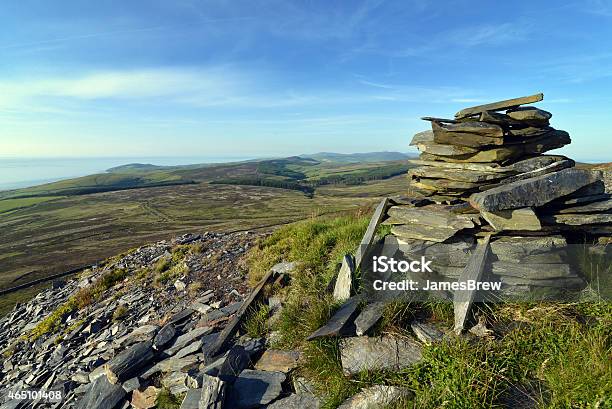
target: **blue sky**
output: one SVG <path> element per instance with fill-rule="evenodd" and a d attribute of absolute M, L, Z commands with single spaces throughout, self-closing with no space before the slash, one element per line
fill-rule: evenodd
<path fill-rule="evenodd" d="M 569 131 L 574 143 L 561 151 L 580 160 L 610 161 L 612 143 L 608 125 L 612 117 L 612 2 L 602 0 L 552 1 L 301 1 L 60 1 L 20 1 L 4 1 L 0 13 L 0 155 L 43 156 L 197 156 L 273 156 L 326 151 L 349 152 L 390 150 L 407 151 L 411 135 L 428 127 L 419 116 L 449 116 L 467 106 L 544 91 L 545 99 L 539 106 L 553 113 L 552 126 Z"/>

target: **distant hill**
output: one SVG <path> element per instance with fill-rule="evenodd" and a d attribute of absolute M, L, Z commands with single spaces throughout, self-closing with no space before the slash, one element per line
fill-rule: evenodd
<path fill-rule="evenodd" d="M 168 168 L 168 166 L 162 166 L 150 164 L 134 163 L 122 165 L 107 169 L 107 172 L 112 173 L 117 173 L 138 172 L 145 172 L 164 169 Z"/>
<path fill-rule="evenodd" d="M 374 152 L 349 154 L 327 153 L 225 163 L 210 163 L 174 166 L 160 166 L 152 164 L 133 163 L 111 168 L 104 173 L 69 179 L 37 186 L 0 192 L 0 200 L 43 197 L 70 196 L 129 189 L 200 183 L 252 185 L 282 188 L 312 193 L 317 186 L 332 184 L 340 184 L 353 185 L 372 180 L 386 179 L 406 172 L 409 166 L 405 161 L 410 156 L 397 152 Z"/>
<path fill-rule="evenodd" d="M 323 152 L 312 154 L 303 154 L 298 156 L 305 158 L 309 158 L 324 162 L 330 161 L 331 162 L 353 163 L 360 162 L 364 163 L 371 162 L 377 162 L 392 161 L 405 160 L 416 156 L 399 152 L 392 152 L 384 151 L 382 152 L 355 153 L 347 154 L 327 152 Z"/>

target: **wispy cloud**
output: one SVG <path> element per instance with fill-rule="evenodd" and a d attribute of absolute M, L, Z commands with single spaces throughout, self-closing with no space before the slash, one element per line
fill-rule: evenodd
<path fill-rule="evenodd" d="M 612 5 L 609 0 L 587 0 L 576 4 L 579 9 L 588 13 L 605 17 L 612 17 Z"/>
<path fill-rule="evenodd" d="M 179 100 L 187 95 L 196 95 L 212 104 L 222 103 L 227 94 L 234 94 L 246 80 L 225 66 L 211 69 L 186 69 L 178 68 L 150 69 L 115 71 L 102 71 L 78 75 L 69 78 L 61 77 L 32 78 L 0 81 L 0 106 L 9 106 L 17 101 L 48 100 L 53 98 L 81 100 L 133 100 L 155 98 L 168 98 L 172 100 Z"/>
<path fill-rule="evenodd" d="M 451 31 L 445 34 L 447 42 L 456 46 L 469 47 L 475 47 L 485 45 L 494 46 L 517 42 L 526 39 L 531 30 L 531 25 L 525 22 L 508 22 L 500 24 L 488 24 Z"/>
<path fill-rule="evenodd" d="M 474 25 L 462 28 L 446 30 L 425 38 L 415 35 L 413 40 L 407 45 L 398 46 L 375 36 L 371 37 L 366 41 L 344 54 L 343 59 L 348 59 L 360 54 L 371 54 L 394 58 L 405 58 L 418 57 L 426 55 L 442 58 L 447 54 L 452 55 L 459 51 L 481 47 L 497 47 L 520 42 L 526 40 L 533 33 L 534 25 L 527 21 L 515 21 L 496 24 L 488 24 Z"/>
<path fill-rule="evenodd" d="M 534 68 L 539 73 L 549 78 L 553 76 L 559 80 L 567 83 L 578 84 L 605 78 L 612 78 L 612 72 L 609 67 L 612 63 L 612 52 L 606 51 L 605 52 L 577 55 L 576 54 L 555 58 L 551 58 L 535 63 Z"/>
<path fill-rule="evenodd" d="M 288 89 L 273 80 L 274 75 L 244 72 L 229 66 L 224 66 L 205 69 L 177 68 L 102 71 L 65 77 L 32 78 L 0 81 L 0 112 L 16 114 L 20 111 L 47 113 L 72 113 L 93 108 L 89 103 L 95 104 L 95 109 L 121 110 L 122 102 L 150 107 L 176 106 L 202 108 L 213 107 L 226 108 L 252 108 L 257 109 L 305 106 L 337 106 L 384 101 L 413 102 L 447 102 L 470 95 L 469 91 L 454 87 L 428 87 L 404 85 L 393 85 L 361 78 L 357 81 L 369 89 L 346 89 L 320 90 Z"/>

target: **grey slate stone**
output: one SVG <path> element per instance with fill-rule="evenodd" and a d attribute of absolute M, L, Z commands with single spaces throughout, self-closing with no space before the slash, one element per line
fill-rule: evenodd
<path fill-rule="evenodd" d="M 153 342 L 154 348 L 159 349 L 168 344 L 174 337 L 176 333 L 175 328 L 173 324 L 169 323 L 169 324 L 164 325 L 154 338 Z"/>
<path fill-rule="evenodd" d="M 199 399 L 199 409 L 222 409 L 224 406 L 226 395 L 227 384 L 218 378 L 212 376 L 204 375 L 203 378 L 201 391 Z"/>
<path fill-rule="evenodd" d="M 229 401 L 228 407 L 235 409 L 252 409 L 269 403 L 278 398 L 282 392 L 282 383 L 286 380 L 286 375 L 281 372 L 270 372 L 251 370 L 243 370 L 237 379 L 228 397 Z"/>
<path fill-rule="evenodd" d="M 527 207 L 537 207 L 545 205 L 553 200 L 571 193 L 586 185 L 593 183 L 596 179 L 594 173 L 589 171 L 570 168 L 553 173 L 514 182 L 474 194 L 470 198 L 470 203 L 476 208 L 490 212 L 494 211 Z"/>
<path fill-rule="evenodd" d="M 125 397 L 127 393 L 120 384 L 114 385 L 109 382 L 107 376 L 101 376 L 94 381 L 89 387 L 87 392 L 81 399 L 75 407 L 77 409 L 112 409 Z"/>
<path fill-rule="evenodd" d="M 444 337 L 444 332 L 442 331 L 434 325 L 427 323 L 420 322 L 414 321 L 416 322 L 411 323 L 411 328 L 415 335 L 419 340 L 427 345 L 442 341 Z"/>
<path fill-rule="evenodd" d="M 365 306 L 361 312 L 355 320 L 356 332 L 357 335 L 360 336 L 364 335 L 379 322 L 382 317 L 383 311 L 385 306 L 383 302 L 375 302 L 369 304 Z"/>
<path fill-rule="evenodd" d="M 289 395 L 289 396 L 275 401 L 266 407 L 268 409 L 319 409 L 321 404 L 319 398 L 312 394 L 297 393 Z"/>
<path fill-rule="evenodd" d="M 243 346 L 237 345 L 231 348 L 224 361 L 217 375 L 223 382 L 233 383 L 244 369 L 251 365 L 251 361 L 250 356 Z"/>
<path fill-rule="evenodd" d="M 362 390 L 339 406 L 338 409 L 382 409 L 393 403 L 398 401 L 400 399 L 411 399 L 415 395 L 407 388 L 392 386 L 377 385 Z"/>
<path fill-rule="evenodd" d="M 198 406 L 201 394 L 201 389 L 191 389 L 187 391 L 187 392 L 181 404 L 180 409 L 198 409 Z"/>
<path fill-rule="evenodd" d="M 412 365 L 418 362 L 422 359 L 422 346 L 417 342 L 409 338 L 399 337 L 388 335 L 381 337 L 360 337 L 346 338 L 341 341 L 341 350 L 340 350 L 342 365 L 344 372 L 348 375 L 355 374 L 363 370 L 398 370 Z"/>

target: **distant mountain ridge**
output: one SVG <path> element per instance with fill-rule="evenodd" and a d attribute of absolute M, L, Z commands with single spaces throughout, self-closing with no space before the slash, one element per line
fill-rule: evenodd
<path fill-rule="evenodd" d="M 70 196 L 130 189 L 199 183 L 236 184 L 276 187 L 311 192 L 317 186 L 328 184 L 357 184 L 372 180 L 388 178 L 406 172 L 408 164 L 406 160 L 411 156 L 397 152 L 379 152 L 346 154 L 324 152 L 315 154 L 220 163 L 209 163 L 169 166 L 162 166 L 149 163 L 132 163 L 111 168 L 105 172 L 24 188 L 4 191 L 0 192 L 0 200 L 42 197 Z"/>
<path fill-rule="evenodd" d="M 322 152 L 311 154 L 301 154 L 300 157 L 305 158 L 309 158 L 321 161 L 328 161 L 349 163 L 358 162 L 374 162 L 393 161 L 410 159 L 415 157 L 415 155 L 392 151 L 383 151 L 379 152 L 351 153 L 350 154 L 327 152 Z"/>

